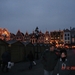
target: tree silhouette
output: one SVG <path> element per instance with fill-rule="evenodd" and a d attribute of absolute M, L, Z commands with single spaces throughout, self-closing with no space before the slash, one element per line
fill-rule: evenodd
<path fill-rule="evenodd" d="M 36 42 L 37 40 L 37 59 L 39 59 L 38 50 L 38 44 L 39 32 L 39 28 L 37 26 L 35 30 L 35 35 L 37 39 Z"/>
<path fill-rule="evenodd" d="M 37 27 L 36 26 L 35 33 L 37 39 L 38 41 L 39 33 L 39 28 Z"/>

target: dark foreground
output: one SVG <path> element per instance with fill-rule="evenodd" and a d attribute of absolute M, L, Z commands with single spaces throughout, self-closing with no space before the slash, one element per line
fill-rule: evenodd
<path fill-rule="evenodd" d="M 37 62 L 36 60 L 37 65 L 35 66 L 33 66 L 33 67 L 30 71 L 28 67 L 29 66 L 29 62 L 25 62 L 17 63 L 12 67 L 8 73 L 2 73 L 0 69 L 0 75 L 43 75 L 43 68 L 41 63 L 39 59 Z M 68 53 L 68 58 L 69 58 L 71 62 L 71 66 L 75 67 L 75 50 L 69 50 Z M 72 70 L 70 75 L 75 75 L 75 70 Z"/>

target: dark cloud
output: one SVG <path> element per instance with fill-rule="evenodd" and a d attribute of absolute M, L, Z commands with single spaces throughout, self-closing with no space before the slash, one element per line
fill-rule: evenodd
<path fill-rule="evenodd" d="M 75 8 L 74 10 L 75 4 L 74 5 L 75 1 L 75 0 L 0 0 L 0 27 L 5 28 L 6 28 L 11 32 L 16 33 L 19 28 L 22 32 L 30 31 L 28 32 L 30 32 L 34 30 L 37 25 L 41 31 L 45 31 L 47 30 L 51 31 L 52 30 L 56 30 L 60 29 L 69 28 L 70 26 L 74 27 L 75 23 Z"/>

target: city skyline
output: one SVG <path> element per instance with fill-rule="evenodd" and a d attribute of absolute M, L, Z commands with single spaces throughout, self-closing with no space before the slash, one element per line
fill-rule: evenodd
<path fill-rule="evenodd" d="M 29 32 L 28 31 L 22 32 L 20 29 L 16 30 L 16 33 L 14 33 L 10 31 L 6 28 L 2 28 L 0 27 L 1 32 L 2 31 L 6 31 L 10 33 L 12 33 L 16 35 L 18 31 L 19 31 L 24 34 L 29 33 L 27 34 L 35 33 L 35 31 L 36 27 L 33 31 Z M 39 31 L 40 32 L 44 33 L 44 34 L 48 31 L 49 33 L 52 32 L 60 31 L 68 30 L 75 28 L 75 27 L 69 27 L 69 29 L 67 28 L 62 29 L 62 30 L 61 29 L 55 30 L 51 30 L 53 31 L 47 30 L 43 32 L 42 30 L 39 30 L 41 28 L 38 28 Z"/>
<path fill-rule="evenodd" d="M 0 27 L 0 39 L 6 41 L 12 41 L 10 42 L 14 41 L 27 42 L 31 42 L 33 44 L 38 43 L 42 44 L 40 43 L 45 44 L 53 44 L 57 46 L 55 47 L 64 47 L 65 44 L 65 47 L 69 48 L 70 47 L 74 48 L 75 46 L 75 28 L 70 27 L 70 29 L 59 30 L 48 32 L 50 31 L 45 31 L 45 33 L 43 33 L 39 31 L 38 30 L 37 26 L 35 30 L 35 31 L 31 33 L 27 33 L 27 32 L 24 33 L 19 30 L 18 30 L 16 34 L 12 33 L 9 33 L 11 32 L 4 28 L 5 29 L 2 29 Z M 36 32 L 37 29 L 37 33 Z"/>
<path fill-rule="evenodd" d="M 53 0 L 12 0 L 14 1 L 6 0 L 0 0 L 0 26 L 1 28 L 5 28 L 9 30 L 9 31 L 13 33 L 17 33 L 18 29 L 19 30 L 24 33 L 25 33 L 27 30 L 29 34 L 30 33 L 38 26 L 40 31 L 45 32 L 46 30 L 50 31 L 55 30 L 60 30 L 58 29 L 63 30 L 64 28 L 68 28 L 69 29 L 70 27 L 74 27 L 75 23 L 75 8 L 74 10 L 75 4 L 74 5 L 75 1 L 75 0 L 65 0 L 67 1 L 63 0 L 65 1 Z"/>
<path fill-rule="evenodd" d="M 35 29 L 38 27 L 34 27 L 36 28 L 32 31 L 30 33 L 28 30 L 24 32 L 23 32 L 19 29 L 15 31 L 17 32 L 14 33 L 10 31 L 6 28 L 1 28 L 0 26 L 0 31 L 6 32 L 4 31 L 11 33 L 12 35 L 12 33 L 16 35 L 18 31 L 19 31 L 24 34 L 29 33 L 27 34 L 35 33 Z M 50 32 L 55 32 L 60 31 L 69 30 L 70 32 L 71 29 L 75 29 L 75 27 L 68 27 L 70 28 L 65 28 L 61 30 L 62 29 L 55 30 L 49 31 L 51 30 L 47 30 L 43 32 L 43 31 L 39 29 L 41 28 L 38 28 L 38 31 L 44 33 L 45 34 L 47 32 L 52 33 Z"/>

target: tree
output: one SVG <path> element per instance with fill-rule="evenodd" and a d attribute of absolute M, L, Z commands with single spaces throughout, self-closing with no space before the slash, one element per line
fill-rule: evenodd
<path fill-rule="evenodd" d="M 37 27 L 36 26 L 35 33 L 37 39 L 38 41 L 39 33 L 39 28 Z"/>
<path fill-rule="evenodd" d="M 35 35 L 37 39 L 36 42 L 37 40 L 37 60 L 39 58 L 38 55 L 38 44 L 39 32 L 39 28 L 37 26 L 35 30 Z"/>

